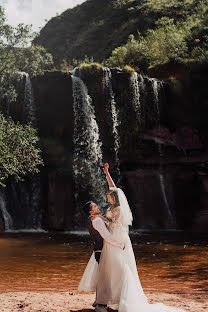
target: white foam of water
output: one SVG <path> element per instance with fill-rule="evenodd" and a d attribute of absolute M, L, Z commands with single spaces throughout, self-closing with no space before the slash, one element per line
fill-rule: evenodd
<path fill-rule="evenodd" d="M 27 111 L 27 113 L 26 122 L 31 123 L 32 126 L 35 127 L 37 126 L 37 115 L 35 103 L 34 98 L 32 83 L 29 74 L 25 73 L 24 73 L 25 77 L 25 84 L 24 97 L 24 101 Z"/>
<path fill-rule="evenodd" d="M 120 180 L 119 157 L 120 139 L 118 129 L 119 124 L 120 124 L 118 116 L 119 114 L 117 105 L 115 100 L 115 96 L 113 91 L 112 82 L 112 76 L 111 72 L 109 68 L 105 67 L 104 70 L 104 77 L 103 81 L 105 85 L 109 92 L 109 98 L 111 110 L 112 118 L 113 129 L 114 143 L 114 147 L 115 159 L 117 167 L 117 172 Z"/>
<path fill-rule="evenodd" d="M 11 216 L 7 210 L 5 197 L 3 193 L 0 190 L 0 207 L 4 221 L 5 231 L 10 231 L 8 230 L 12 229 L 13 225 L 13 221 Z"/>
<path fill-rule="evenodd" d="M 138 73 L 136 72 L 135 71 L 132 77 L 131 82 L 132 98 L 132 102 L 137 118 L 138 122 L 141 123 L 142 114 L 141 105 L 140 96 L 141 98 L 141 90 L 144 89 L 144 80 L 142 76 L 141 77 L 141 81 L 139 81 L 138 77 Z"/>
<path fill-rule="evenodd" d="M 32 127 L 37 127 L 37 111 L 35 103 L 34 94 L 32 83 L 32 82 L 28 73 L 22 73 L 25 77 L 24 101 L 24 102 L 26 109 L 27 114 L 26 117 L 26 122 L 31 124 Z M 31 184 L 31 196 L 30 200 L 31 210 L 31 214 L 33 217 L 33 221 L 32 219 L 33 225 L 35 230 L 41 227 L 41 221 L 40 208 L 39 210 L 40 204 L 40 175 L 36 174 L 32 179 Z"/>
<path fill-rule="evenodd" d="M 74 156 L 73 168 L 77 190 L 76 189 L 76 194 L 80 193 L 79 192 L 79 183 L 83 183 L 82 188 L 86 181 L 88 177 L 90 186 L 89 193 L 92 188 L 92 196 L 96 196 L 98 201 L 105 201 L 104 186 L 104 182 L 101 176 L 100 167 L 103 162 L 102 147 L 102 143 L 100 140 L 100 135 L 98 125 L 96 119 L 94 107 L 92 104 L 92 100 L 88 92 L 87 87 L 79 76 L 79 70 L 74 70 L 72 74 L 73 101 L 74 119 L 74 133 L 73 137 L 75 157 Z"/>
<path fill-rule="evenodd" d="M 161 160 L 164 156 L 162 146 L 160 143 L 157 143 L 158 151 L 160 157 L 159 170 L 158 175 L 162 194 L 166 209 L 167 209 L 168 216 L 170 220 L 170 224 L 172 227 L 175 223 L 173 215 L 170 209 L 170 208 L 167 196 L 166 189 L 164 174 L 162 165 Z M 154 100 L 156 105 L 158 121 L 159 126 L 160 128 L 160 117 L 159 98 L 159 91 L 161 87 L 162 89 L 163 83 L 163 82 L 153 78 L 151 79 L 154 96 Z"/>
<path fill-rule="evenodd" d="M 40 228 L 41 229 L 25 229 L 13 230 L 9 230 L 5 232 L 9 233 L 48 233 L 48 231 L 44 230 Z"/>
<path fill-rule="evenodd" d="M 73 230 L 75 231 L 64 231 L 63 234 L 75 235 L 80 236 L 89 236 L 89 232 L 87 231 L 83 231 L 85 230 L 81 231 L 76 230 L 78 231 Z"/>

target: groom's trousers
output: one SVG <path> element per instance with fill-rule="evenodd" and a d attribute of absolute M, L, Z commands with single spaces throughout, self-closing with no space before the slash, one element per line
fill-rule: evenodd
<path fill-rule="evenodd" d="M 95 260 L 98 262 L 99 265 L 101 255 L 101 251 L 94 251 Z"/>

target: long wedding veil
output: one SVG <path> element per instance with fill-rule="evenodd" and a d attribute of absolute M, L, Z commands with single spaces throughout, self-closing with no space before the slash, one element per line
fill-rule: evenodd
<path fill-rule="evenodd" d="M 110 190 L 114 190 L 117 191 L 120 204 L 120 210 L 119 223 L 123 226 L 128 228 L 129 225 L 132 225 L 133 217 L 132 218 L 132 213 L 130 208 L 126 197 L 123 191 L 119 188 L 114 187 L 110 187 Z"/>

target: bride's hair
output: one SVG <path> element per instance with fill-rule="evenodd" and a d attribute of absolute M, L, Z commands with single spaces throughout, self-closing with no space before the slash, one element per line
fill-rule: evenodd
<path fill-rule="evenodd" d="M 120 206 L 119 197 L 118 198 L 118 193 L 116 190 L 112 190 L 108 192 L 108 196 L 109 194 L 114 201 L 114 204 L 111 206 L 114 208 Z"/>

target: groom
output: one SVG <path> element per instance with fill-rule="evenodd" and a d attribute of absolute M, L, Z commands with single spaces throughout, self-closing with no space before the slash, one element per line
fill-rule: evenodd
<path fill-rule="evenodd" d="M 93 223 L 96 223 L 94 219 L 92 222 L 92 217 L 100 214 L 101 213 L 100 210 L 99 206 L 97 206 L 94 202 L 90 201 L 86 203 L 84 207 L 84 211 L 88 214 L 89 214 L 88 221 L 88 230 L 90 235 L 93 242 L 93 246 L 94 254 L 96 261 L 99 263 L 102 250 L 103 246 L 103 239 L 99 232 L 94 228 Z"/>
<path fill-rule="evenodd" d="M 89 213 L 88 222 L 88 230 L 90 234 L 91 238 L 93 242 L 93 246 L 95 258 L 98 263 L 99 264 L 103 246 L 103 240 L 107 243 L 122 249 L 124 249 L 124 243 L 121 242 L 113 238 L 111 233 L 108 230 L 103 220 L 99 215 L 101 214 L 100 207 L 93 202 L 91 201 L 86 203 L 84 207 L 84 212 Z M 99 304 L 99 302 L 97 302 L 92 305 L 95 306 L 95 311 L 98 312 L 105 312 L 107 311 L 106 306 L 107 308 L 107 304 Z M 93 217 L 98 216 L 95 218 Z"/>

